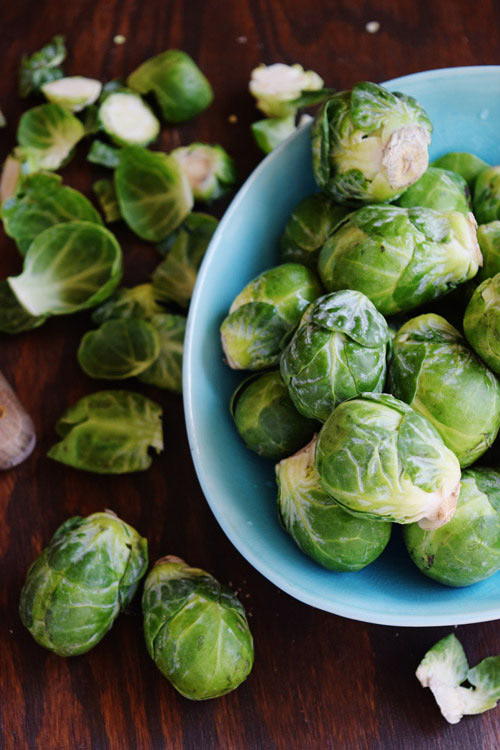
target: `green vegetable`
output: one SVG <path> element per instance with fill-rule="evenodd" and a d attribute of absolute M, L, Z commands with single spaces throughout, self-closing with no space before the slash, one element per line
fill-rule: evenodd
<path fill-rule="evenodd" d="M 290 115 L 285 117 L 265 119 L 254 122 L 251 126 L 251 131 L 257 145 L 265 154 L 269 153 L 292 134 L 296 131 L 295 119 L 295 115 Z"/>
<path fill-rule="evenodd" d="M 150 321 L 157 314 L 163 312 L 163 308 L 156 303 L 152 284 L 142 284 L 131 288 L 120 288 L 102 304 L 93 311 L 92 316 L 93 322 L 100 324 L 110 319 L 136 317 L 143 318 Z"/>
<path fill-rule="evenodd" d="M 459 491 L 460 469 L 458 459 L 444 444 L 439 434 L 429 421 L 406 404 L 387 394 L 365 393 L 360 396 L 343 402 L 332 412 L 319 433 L 316 451 L 316 464 L 324 490 L 352 513 L 368 518 L 395 521 L 401 524 L 419 522 L 422 528 L 437 528 L 447 522 L 454 512 Z"/>
<path fill-rule="evenodd" d="M 233 592 L 202 570 L 190 567 L 177 557 L 169 556 L 158 561 L 145 580 L 142 602 L 144 618 L 144 633 L 148 652 L 161 672 L 182 695 L 193 700 L 200 700 L 218 697 L 235 689 L 248 675 L 252 669 L 254 656 L 253 641 L 243 607 Z"/>
<path fill-rule="evenodd" d="M 475 290 L 466 308 L 463 323 L 464 332 L 467 340 L 477 354 L 496 374 L 500 376 L 500 339 L 498 333 L 500 329 L 500 272 L 493 277 L 485 279 Z"/>
<path fill-rule="evenodd" d="M 315 422 L 299 414 L 278 371 L 251 376 L 243 381 L 236 389 L 231 399 L 230 410 L 239 434 L 248 448 L 262 456 L 276 460 L 284 458 L 297 450 L 312 437 L 315 427 Z"/>
<path fill-rule="evenodd" d="M 18 88 L 20 97 L 24 98 L 37 91 L 46 83 L 63 77 L 63 73 L 60 66 L 66 57 L 66 50 L 63 36 L 55 35 L 53 39 L 39 50 L 30 56 L 24 55 L 21 59 Z"/>
<path fill-rule="evenodd" d="M 54 225 L 70 221 L 82 220 L 101 225 L 102 221 L 97 211 L 83 194 L 72 188 L 63 185 L 61 177 L 55 174 L 47 173 L 35 173 L 24 178 L 19 189 L 16 194 L 4 202 L 1 209 L 1 215 L 6 233 L 15 240 L 21 254 L 25 255 L 33 240 L 44 230 Z"/>
<path fill-rule="evenodd" d="M 480 172 L 475 181 L 473 197 L 473 210 L 478 223 L 483 224 L 500 219 L 500 165 L 487 168 Z"/>
<path fill-rule="evenodd" d="M 124 379 L 138 375 L 149 367 L 158 357 L 160 350 L 159 340 L 155 328 L 147 321 L 140 318 L 129 317 L 109 320 L 101 324 L 99 329 L 87 332 L 82 338 L 78 351 L 78 362 L 87 375 L 94 378 L 109 379 Z"/>
<path fill-rule="evenodd" d="M 171 151 L 171 155 L 178 161 L 187 178 L 193 193 L 194 199 L 198 201 L 210 202 L 226 195 L 233 189 L 237 179 L 235 163 L 223 148 L 218 145 L 212 145 L 196 142 L 188 146 L 177 148 Z"/>
<path fill-rule="evenodd" d="M 84 517 L 77 516 L 70 518 L 59 527 L 49 544 L 31 566 L 21 593 L 19 612 L 22 621 L 39 644 L 61 656 L 71 656 L 85 653 L 95 646 L 111 628 L 119 613 L 128 606 L 148 566 L 147 540 L 141 537 L 134 528 L 122 521 L 111 510 Z"/>
<path fill-rule="evenodd" d="M 500 219 L 495 221 L 480 225 L 477 229 L 477 238 L 483 258 L 483 265 L 474 278 L 474 282 L 478 284 L 485 279 L 490 278 L 500 272 Z"/>
<path fill-rule="evenodd" d="M 21 147 L 29 171 L 50 170 L 57 170 L 71 158 L 73 148 L 85 134 L 84 128 L 81 121 L 65 108 L 55 103 L 47 103 L 26 111 L 20 118 L 17 134 L 18 143 Z"/>
<path fill-rule="evenodd" d="M 482 260 L 476 236 L 474 219 L 456 211 L 439 212 L 426 208 L 405 208 L 383 205 L 364 207 L 348 215 L 325 243 L 320 253 L 318 267 L 320 276 L 327 290 L 355 289 L 367 295 L 382 314 L 389 315 L 411 309 L 437 298 L 475 275 Z"/>
<path fill-rule="evenodd" d="M 119 474 L 147 470 L 152 462 L 149 448 L 159 454 L 163 449 L 162 424 L 162 410 L 160 406 L 140 394 L 128 391 L 111 390 L 98 392 L 84 397 L 66 411 L 56 425 L 56 429 L 61 441 L 53 445 L 47 453 L 48 457 L 67 465 L 90 472 L 109 474 Z"/>
<path fill-rule="evenodd" d="M 419 180 L 409 187 L 397 201 L 398 205 L 406 208 L 419 207 L 424 207 L 442 211 L 460 211 L 467 214 L 471 211 L 469 189 L 465 180 L 459 175 L 450 171 L 430 166 L 419 179 Z"/>
<path fill-rule="evenodd" d="M 8 124 L 7 123 L 6 119 L 3 113 L 0 108 L 0 127 L 4 127 Z"/>
<path fill-rule="evenodd" d="M 479 173 L 489 166 L 488 164 L 474 154 L 463 152 L 450 152 L 433 161 L 431 166 L 451 171 L 460 175 L 466 181 L 471 192 L 473 190 L 475 181 Z"/>
<path fill-rule="evenodd" d="M 73 112 L 79 112 L 95 102 L 99 98 L 102 88 L 102 84 L 97 80 L 80 76 L 74 76 L 61 78 L 44 83 L 40 88 L 48 101 L 58 104 L 68 109 Z"/>
<path fill-rule="evenodd" d="M 174 158 L 158 152 L 153 153 L 139 146 L 128 146 L 121 151 L 119 164 L 115 173 L 115 185 L 121 213 L 128 226 L 143 239 L 158 243 L 179 226 L 189 213 L 193 205 L 193 196 L 186 177 Z"/>
<path fill-rule="evenodd" d="M 0 282 L 0 331 L 6 333 L 15 334 L 38 327 L 45 322 L 47 316 L 32 316 L 18 300 L 6 279 Z"/>
<path fill-rule="evenodd" d="M 183 51 L 175 50 L 168 50 L 146 61 L 127 78 L 127 86 L 141 94 L 152 93 L 155 97 L 163 117 L 167 122 L 178 123 L 190 119 L 200 113 L 210 105 L 213 99 L 213 93 L 209 82 L 201 72 L 192 58 Z"/>
<path fill-rule="evenodd" d="M 325 568 L 342 572 L 357 571 L 367 566 L 377 558 L 385 548 L 389 540 L 391 532 L 391 524 L 358 518 L 347 512 L 322 490 L 319 475 L 314 464 L 314 456 L 316 437 L 307 446 L 291 457 L 283 459 L 276 467 L 276 475 L 278 486 L 278 510 L 281 523 L 302 551 Z"/>
<path fill-rule="evenodd" d="M 114 183 L 109 179 L 104 178 L 94 182 L 92 187 L 94 192 L 96 195 L 104 215 L 106 223 L 112 223 L 120 219 L 121 215 L 116 194 Z"/>
<path fill-rule="evenodd" d="M 325 98 L 323 90 L 323 81 L 319 75 L 313 71 L 305 71 L 300 64 L 288 65 L 281 63 L 277 63 L 268 66 L 263 64 L 252 70 L 249 86 L 250 93 L 255 97 L 257 107 L 269 118 L 283 118 L 295 115 L 298 108 L 319 102 Z"/>
<path fill-rule="evenodd" d="M 120 160 L 120 149 L 109 145 L 99 140 L 94 140 L 87 155 L 87 161 L 112 169 L 116 169 Z"/>
<path fill-rule="evenodd" d="M 155 140 L 159 134 L 160 124 L 150 108 L 137 93 L 125 90 L 107 94 L 99 108 L 98 117 L 100 126 L 113 141 L 120 146 L 133 145 L 145 146 Z"/>
<path fill-rule="evenodd" d="M 182 368 L 183 348 L 186 325 L 186 320 L 185 316 L 164 313 L 155 315 L 151 319 L 151 323 L 155 328 L 159 342 L 159 354 L 155 361 L 145 370 L 138 375 L 138 379 L 142 382 L 178 393 L 182 393 Z"/>

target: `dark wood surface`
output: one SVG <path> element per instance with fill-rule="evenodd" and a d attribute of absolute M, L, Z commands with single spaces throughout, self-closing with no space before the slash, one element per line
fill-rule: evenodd
<path fill-rule="evenodd" d="M 38 444 L 29 461 L 0 476 L 0 748 L 51 750 L 213 750 L 320 750 L 343 748 L 356 750 L 500 748 L 500 708 L 450 727 L 441 717 L 429 692 L 420 687 L 413 674 L 424 651 L 451 628 L 398 629 L 355 622 L 308 607 L 286 595 L 253 570 L 226 539 L 212 515 L 197 482 L 186 439 L 181 398 L 153 389 L 140 388 L 164 405 L 165 450 L 147 473 L 118 477 L 95 476 L 63 467 L 44 456 L 55 439 L 54 424 L 66 407 L 101 386 L 85 377 L 74 358 L 80 337 L 89 326 L 88 314 L 50 320 L 40 330 L 0 340 L 0 368 L 15 387 L 37 426 Z M 65 71 L 106 79 L 125 75 L 148 57 L 170 47 L 183 48 L 197 60 L 215 88 L 213 107 L 189 124 L 163 131 L 161 145 L 165 148 L 195 140 L 221 143 L 235 158 L 243 180 L 261 158 L 249 135 L 249 124 L 259 116 L 247 91 L 250 70 L 260 62 L 298 62 L 319 72 L 331 87 L 346 88 L 359 80 L 382 80 L 428 68 L 500 63 L 500 5 L 491 0 L 475 3 L 468 0 L 354 2 L 279 0 L 6 0 L 0 6 L 0 105 L 10 126 L 0 134 L 0 157 L 12 148 L 18 117 L 28 104 L 17 99 L 16 76 L 21 53 L 36 50 L 55 33 L 65 34 L 69 52 Z M 85 656 L 64 660 L 38 647 L 20 623 L 17 611 L 19 594 L 27 568 L 61 522 L 73 514 L 86 514 L 110 506 L 149 539 L 151 560 L 172 552 L 207 570 L 238 592 L 248 612 L 256 646 L 255 667 L 250 677 L 236 692 L 217 700 L 194 704 L 178 695 L 157 670 L 145 651 L 138 601 L 95 649 Z M 500 652 L 500 627 L 494 622 L 459 627 L 457 631 L 472 662 Z M 157 261 L 154 251 L 122 228 L 116 231 L 126 254 L 126 283 L 145 281 Z M 90 168 L 82 155 L 62 173 L 68 183 L 87 192 L 100 170 Z M 0 261 L 2 277 L 21 268 L 14 242 L 0 236 Z M 364 25 L 374 19 L 381 24 L 377 34 L 368 34 Z M 128 38 L 123 47 L 112 43 L 116 33 Z"/>

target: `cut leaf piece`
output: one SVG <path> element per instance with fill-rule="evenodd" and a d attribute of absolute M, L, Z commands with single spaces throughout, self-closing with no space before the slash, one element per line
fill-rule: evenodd
<path fill-rule="evenodd" d="M 47 317 L 46 315 L 40 316 L 34 316 L 30 314 L 17 298 L 7 280 L 2 280 L 0 283 L 0 331 L 9 334 L 15 334 L 38 327 L 44 323 Z"/>
<path fill-rule="evenodd" d="M 41 89 L 48 101 L 58 104 L 73 112 L 79 112 L 96 101 L 100 96 L 102 85 L 100 81 L 82 76 L 72 76 L 57 79 L 46 83 L 42 85 Z"/>
<path fill-rule="evenodd" d="M 252 134 L 258 146 L 265 154 L 269 153 L 292 134 L 296 130 L 295 119 L 295 115 L 291 115 L 286 117 L 265 119 L 256 122 L 251 125 Z"/>
<path fill-rule="evenodd" d="M 182 369 L 183 347 L 186 324 L 186 319 L 183 315 L 157 314 L 150 321 L 155 328 L 159 338 L 160 350 L 157 358 L 150 367 L 142 372 L 138 377 L 142 382 L 178 393 L 182 393 Z"/>
<path fill-rule="evenodd" d="M 116 169 L 120 160 L 120 149 L 107 144 L 96 139 L 92 144 L 87 155 L 87 160 L 92 163 L 98 164 L 111 169 Z"/>
<path fill-rule="evenodd" d="M 155 315 L 164 311 L 162 307 L 156 302 L 152 284 L 143 284 L 130 288 L 120 288 L 107 300 L 94 311 L 92 315 L 92 320 L 99 324 L 111 319 L 135 317 L 143 318 L 149 320 Z"/>
<path fill-rule="evenodd" d="M 220 146 L 201 143 L 192 143 L 191 145 L 175 149 L 170 153 L 179 163 L 186 175 L 192 190 L 195 200 L 210 202 L 223 196 L 232 190 L 236 181 L 236 170 L 234 162 L 224 149 Z"/>
<path fill-rule="evenodd" d="M 59 67 L 66 57 L 66 50 L 63 36 L 55 35 L 52 40 L 30 56 L 23 55 L 20 66 L 19 75 L 19 97 L 24 98 L 40 89 L 43 84 L 57 79 L 62 77 L 63 73 L 60 67 Z"/>
<path fill-rule="evenodd" d="M 82 122 L 64 107 L 54 103 L 47 103 L 26 111 L 20 118 L 17 134 L 18 142 L 22 149 L 29 171 L 38 171 L 42 169 L 57 170 L 68 160 L 75 145 L 85 134 Z"/>
<path fill-rule="evenodd" d="M 98 330 L 87 332 L 82 338 L 78 351 L 78 362 L 87 375 L 94 378 L 109 379 L 123 379 L 139 375 L 143 371 L 147 369 L 157 358 L 160 352 L 159 338 L 154 327 L 144 319 L 130 317 L 109 320 L 103 323 Z"/>
<path fill-rule="evenodd" d="M 112 223 L 120 219 L 121 215 L 116 194 L 114 183 L 109 179 L 102 179 L 93 183 L 93 190 L 96 195 L 104 215 L 106 223 Z"/>

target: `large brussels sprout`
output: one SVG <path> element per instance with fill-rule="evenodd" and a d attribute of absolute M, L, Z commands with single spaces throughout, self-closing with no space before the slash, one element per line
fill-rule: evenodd
<path fill-rule="evenodd" d="M 17 134 L 17 138 L 29 171 L 48 170 L 57 170 L 71 158 L 73 148 L 84 135 L 84 127 L 80 120 L 65 108 L 57 104 L 47 103 L 26 111 L 20 118 Z"/>
<path fill-rule="evenodd" d="M 466 152 L 450 152 L 433 161 L 431 166 L 451 171 L 461 176 L 467 183 L 470 191 L 473 191 L 475 181 L 480 172 L 489 166 L 487 163 L 472 153 Z"/>
<path fill-rule="evenodd" d="M 104 511 L 84 518 L 77 516 L 69 519 L 59 527 L 49 544 L 29 569 L 21 594 L 20 603 L 21 620 L 39 644 L 61 656 L 70 656 L 85 653 L 98 643 L 112 626 L 119 613 L 129 604 L 147 567 L 147 541 L 139 535 L 135 529 L 121 520 L 112 511 Z"/>
<path fill-rule="evenodd" d="M 25 54 L 22 56 L 19 71 L 18 92 L 20 97 L 24 98 L 35 92 L 38 92 L 45 83 L 62 78 L 63 74 L 60 64 L 66 59 L 66 51 L 64 37 L 60 35 L 56 35 L 45 45 L 39 50 L 33 53 L 29 56 Z"/>
<path fill-rule="evenodd" d="M 466 308 L 463 323 L 464 332 L 468 342 L 479 356 L 496 374 L 500 376 L 500 272 L 493 277 L 485 279 L 475 290 Z"/>
<path fill-rule="evenodd" d="M 316 437 L 307 446 L 294 455 L 284 459 L 276 466 L 276 475 L 278 486 L 278 511 L 282 525 L 303 552 L 327 569 L 344 572 L 360 570 L 375 560 L 382 552 L 388 543 L 391 532 L 391 524 L 357 517 L 346 511 L 325 492 L 321 485 L 319 475 L 314 464 Z"/>
<path fill-rule="evenodd" d="M 404 532 L 405 543 L 412 560 L 425 575 L 443 584 L 457 587 L 470 585 L 489 577 L 500 569 L 500 472 L 481 468 L 479 469 L 468 469 L 463 473 L 456 510 L 450 521 L 440 528 L 433 530 L 423 530 L 416 524 L 411 524 L 405 527 Z"/>
<path fill-rule="evenodd" d="M 138 375 L 152 365 L 159 355 L 160 349 L 159 337 L 154 326 L 145 319 L 130 317 L 106 320 L 97 330 L 87 332 L 83 337 L 79 346 L 77 355 L 79 364 L 88 376 L 102 379 L 124 379 Z"/>
<path fill-rule="evenodd" d="M 159 343 L 159 354 L 153 363 L 138 375 L 138 379 L 143 382 L 178 393 L 182 393 L 182 368 L 184 341 L 186 325 L 186 318 L 181 315 L 165 313 L 152 316 L 150 320 L 156 331 Z"/>
<path fill-rule="evenodd" d="M 442 317 L 434 314 L 425 314 L 410 320 L 400 328 L 393 341 L 392 357 L 389 370 L 390 389 L 394 396 L 407 403 L 430 420 L 441 436 L 446 446 L 454 452 L 463 467 L 470 465 L 492 445 L 500 426 L 500 383 L 495 376 L 470 350 L 461 334 Z"/>
<path fill-rule="evenodd" d="M 320 295 L 321 287 L 314 273 L 303 265 L 294 263 L 286 263 L 263 272 L 246 286 L 234 300 L 227 316 L 221 326 L 222 344 L 229 366 L 235 369 L 259 370 L 275 365 L 306 307 Z"/>
<path fill-rule="evenodd" d="M 481 253 L 476 238 L 476 226 L 473 217 L 455 211 L 441 212 L 426 208 L 405 208 L 383 205 L 362 207 L 348 215 L 325 243 L 319 255 L 319 274 L 327 290 L 355 289 L 365 293 L 383 315 L 390 315 L 413 308 L 437 298 L 475 275 L 482 261 Z"/>
<path fill-rule="evenodd" d="M 195 200 L 209 203 L 228 194 L 233 188 L 237 179 L 235 162 L 221 146 L 196 142 L 187 146 L 174 149 L 170 153 L 179 163 L 189 182 Z"/>
<path fill-rule="evenodd" d="M 495 220 L 500 219 L 500 165 L 487 168 L 479 173 L 475 181 L 473 197 L 473 208 L 476 219 L 479 224 L 487 223 Z"/>
<path fill-rule="evenodd" d="M 137 317 L 149 320 L 155 315 L 163 312 L 163 309 L 156 301 L 152 284 L 145 283 L 130 288 L 122 287 L 120 288 L 102 304 L 93 311 L 92 316 L 93 322 L 100 324 L 108 320 L 120 318 L 132 318 Z"/>
<path fill-rule="evenodd" d="M 382 392 L 385 380 L 387 347 L 390 337 L 386 321 L 373 304 L 364 294 L 349 289 L 319 297 L 305 312 L 300 324 L 280 359 L 281 374 L 295 405 L 300 413 L 324 422 L 338 403 L 364 391 Z"/>
<path fill-rule="evenodd" d="M 280 459 L 293 453 L 312 437 L 316 424 L 297 412 L 279 372 L 275 371 L 258 375 L 251 376 L 243 381 L 234 392 L 230 404 L 230 409 L 238 432 L 248 448 L 267 458 Z"/>
<path fill-rule="evenodd" d="M 172 555 L 158 561 L 145 580 L 142 602 L 144 618 L 144 633 L 148 652 L 161 672 L 182 695 L 193 700 L 202 700 L 218 697 L 235 689 L 248 675 L 252 669 L 254 656 L 253 641 L 243 607 L 233 592 L 203 570 L 190 567 L 182 560 Z"/>
<path fill-rule="evenodd" d="M 419 179 L 419 180 L 409 187 L 397 201 L 398 205 L 406 208 L 419 207 L 425 207 L 441 211 L 460 211 L 467 214 L 471 211 L 469 189 L 466 182 L 460 175 L 447 170 L 434 167 L 429 167 Z"/>
<path fill-rule="evenodd" d="M 478 284 L 485 279 L 490 278 L 500 272 L 500 220 L 496 220 L 491 222 L 479 225 L 477 229 L 477 237 L 479 245 L 483 258 L 483 265 L 474 278 L 474 283 Z"/>
<path fill-rule="evenodd" d="M 333 411 L 319 433 L 316 451 L 316 464 L 324 490 L 350 511 L 365 518 L 395 521 L 402 524 L 418 522 L 422 528 L 437 528 L 447 522 L 453 514 L 459 490 L 461 473 L 458 459 L 445 445 L 432 423 L 403 402 L 387 394 L 366 393 L 342 403 Z"/>
<path fill-rule="evenodd" d="M 312 133 L 313 165 L 315 178 L 320 188 L 329 194 L 338 202 L 352 204 L 357 202 L 374 203 L 392 200 L 398 196 L 424 173 L 428 165 L 428 147 L 432 127 L 428 117 L 416 100 L 398 92 L 391 93 L 383 87 L 369 82 L 362 82 L 355 85 L 352 90 L 336 93 L 326 102 L 314 122 Z"/>
<path fill-rule="evenodd" d="M 249 86 L 250 93 L 255 97 L 257 107 L 269 118 L 283 118 L 293 116 L 300 107 L 314 104 L 324 99 L 322 78 L 313 71 L 305 71 L 300 64 L 289 65 L 282 63 L 276 63 L 268 66 L 263 64 L 252 70 Z"/>

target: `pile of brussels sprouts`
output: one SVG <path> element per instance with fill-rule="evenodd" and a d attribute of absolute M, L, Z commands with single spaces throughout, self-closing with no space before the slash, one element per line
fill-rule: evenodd
<path fill-rule="evenodd" d="M 381 555 L 391 535 L 391 523 L 404 524 L 404 539 L 412 560 L 425 575 L 448 586 L 465 586 L 487 578 L 500 569 L 500 471 L 475 464 L 495 442 L 500 425 L 500 169 L 468 153 L 448 153 L 429 166 L 428 149 L 433 125 L 416 99 L 366 81 L 327 99 L 312 126 L 312 165 L 319 192 L 302 199 L 289 218 L 280 240 L 281 264 L 262 272 L 236 296 L 220 329 L 225 360 L 231 368 L 252 371 L 234 392 L 230 407 L 238 433 L 251 450 L 276 462 L 279 521 L 303 552 L 324 567 L 337 571 L 357 571 Z"/>

